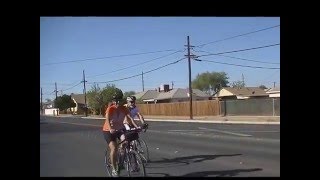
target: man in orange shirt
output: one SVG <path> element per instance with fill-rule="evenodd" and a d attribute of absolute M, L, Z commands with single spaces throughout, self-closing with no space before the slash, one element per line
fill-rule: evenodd
<path fill-rule="evenodd" d="M 110 150 L 110 158 L 113 169 L 112 172 L 112 176 L 118 176 L 118 170 L 116 162 L 117 156 L 117 139 L 120 139 L 121 141 L 125 139 L 123 129 L 125 128 L 124 125 L 124 120 L 128 121 L 133 124 L 137 129 L 138 127 L 130 116 L 130 114 L 129 110 L 125 107 L 122 105 L 125 103 L 125 99 L 123 99 L 123 95 L 122 90 L 118 89 L 117 93 L 114 94 L 113 99 L 112 105 L 107 108 L 106 113 L 106 118 L 105 122 L 103 126 L 103 132 L 105 140 L 106 140 Z"/>

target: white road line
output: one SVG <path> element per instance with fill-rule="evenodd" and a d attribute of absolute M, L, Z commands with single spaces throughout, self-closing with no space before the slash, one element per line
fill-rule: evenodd
<path fill-rule="evenodd" d="M 226 131 L 219 130 L 215 129 L 211 129 L 200 127 L 198 127 L 199 129 L 209 131 L 213 131 L 222 133 L 226 134 L 237 135 L 235 136 L 251 137 L 252 135 L 247 134 L 237 133 Z M 56 123 L 61 123 L 77 125 L 83 126 L 87 126 L 102 127 L 101 125 L 86 124 L 80 123 L 75 123 L 59 121 L 60 122 L 53 122 Z M 198 131 L 200 130 L 168 130 L 171 131 Z M 278 131 L 255 131 L 258 132 L 280 132 Z M 147 131 L 160 132 L 164 132 L 162 131 L 149 130 Z M 181 133 L 184 134 L 188 134 L 186 133 Z M 253 131 L 252 131 L 250 132 L 255 132 Z"/>
<path fill-rule="evenodd" d="M 237 133 L 226 131 L 219 130 L 215 129 L 211 129 L 200 127 L 198 127 L 199 129 L 208 130 L 216 132 L 220 132 L 221 133 L 234 135 L 238 136 L 249 137 L 253 135 L 245 134 Z"/>
<path fill-rule="evenodd" d="M 199 132 L 200 131 L 200 132 L 204 130 L 168 130 L 169 131 L 174 131 L 172 132 L 178 131 L 176 132 L 183 131 L 190 132 L 194 131 L 195 132 Z"/>
<path fill-rule="evenodd" d="M 241 132 L 248 132 L 261 133 L 259 132 L 264 133 L 280 133 L 280 131 L 238 131 Z"/>

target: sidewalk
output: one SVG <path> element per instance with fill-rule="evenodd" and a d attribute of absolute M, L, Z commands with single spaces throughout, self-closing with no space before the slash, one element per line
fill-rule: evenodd
<path fill-rule="evenodd" d="M 144 119 L 147 121 L 157 121 L 178 122 L 191 122 L 208 123 L 212 123 L 231 124 L 276 124 L 280 125 L 280 116 L 194 116 L 192 120 L 191 121 L 189 116 L 146 116 L 145 114 Z M 87 119 L 99 119 L 104 120 L 105 118 L 101 116 L 97 115 L 91 115 L 87 117 L 83 116 L 75 116 L 65 115 L 65 116 L 62 113 L 59 117 L 79 117 Z"/>

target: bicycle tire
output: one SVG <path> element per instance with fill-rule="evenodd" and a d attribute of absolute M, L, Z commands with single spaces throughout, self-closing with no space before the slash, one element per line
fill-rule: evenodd
<path fill-rule="evenodd" d="M 135 141 L 136 145 L 136 149 L 135 149 L 139 154 L 142 158 L 143 161 L 146 165 L 149 161 L 149 154 L 148 147 L 146 143 L 143 139 L 139 139 Z"/>
<path fill-rule="evenodd" d="M 146 176 L 145 167 L 140 155 L 139 154 L 139 153 L 134 150 L 130 150 L 127 155 L 127 166 L 126 170 L 127 170 L 129 178 L 130 177 L 144 177 Z M 133 163 L 136 163 L 136 167 L 135 167 L 137 171 L 134 172 L 133 166 L 134 167 Z"/>

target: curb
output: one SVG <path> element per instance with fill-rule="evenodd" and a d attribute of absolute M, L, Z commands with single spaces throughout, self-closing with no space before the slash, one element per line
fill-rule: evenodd
<path fill-rule="evenodd" d="M 214 120 L 186 120 L 168 119 L 144 119 L 147 121 L 165 122 L 185 122 L 202 123 L 208 123 L 225 124 L 265 124 L 276 125 L 280 125 L 280 122 L 268 122 L 262 121 L 264 122 L 253 121 L 255 122 L 249 121 L 238 121 Z M 86 119 L 106 119 L 104 118 L 86 117 L 81 117 L 81 118 Z"/>

